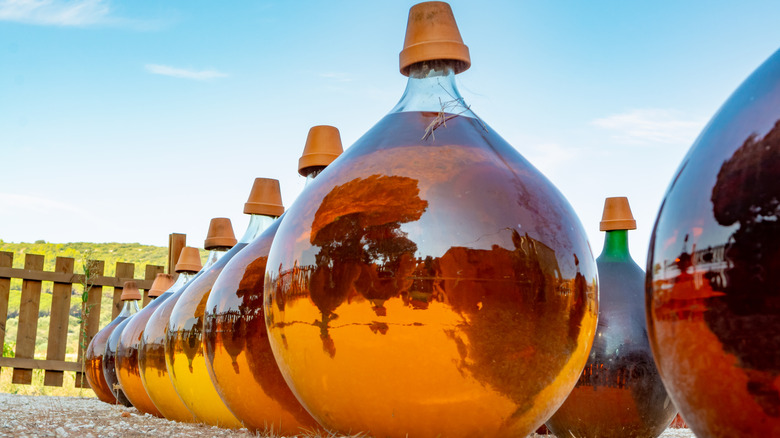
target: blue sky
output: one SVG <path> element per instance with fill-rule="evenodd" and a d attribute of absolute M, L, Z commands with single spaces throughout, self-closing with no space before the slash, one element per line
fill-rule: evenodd
<path fill-rule="evenodd" d="M 395 105 L 406 85 L 397 68 L 410 1 L 231 1 L 0 0 L 0 237 L 6 241 L 114 241 L 166 245 L 169 232 L 187 233 L 189 243 L 201 247 L 210 217 L 229 216 L 239 236 L 248 223 L 241 211 L 255 176 L 280 179 L 284 201 L 289 207 L 303 187 L 303 178 L 297 175 L 297 162 L 310 126 L 326 123 L 338 127 L 347 148 Z M 597 229 L 605 196 L 628 196 L 640 229 L 631 233 L 631 254 L 644 265 L 650 231 L 664 193 L 678 164 L 702 128 L 736 87 L 780 46 L 780 2 L 760 1 L 488 1 L 450 1 L 472 61 L 472 68 L 458 77 L 461 92 L 474 111 L 545 174 L 570 201 L 588 233 L 595 255 L 599 255 L 604 237 Z"/>

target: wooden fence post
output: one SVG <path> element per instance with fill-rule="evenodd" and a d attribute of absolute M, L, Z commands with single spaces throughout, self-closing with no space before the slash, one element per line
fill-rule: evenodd
<path fill-rule="evenodd" d="M 186 234 L 173 233 L 169 235 L 169 254 L 168 273 L 175 276 L 175 267 L 180 255 L 181 251 L 186 245 Z"/>
<path fill-rule="evenodd" d="M 145 280 L 154 281 L 158 273 L 163 273 L 165 267 L 153 265 L 146 265 L 145 276 Z M 143 289 L 143 305 L 144 307 L 152 300 L 148 296 L 148 289 Z"/>
<path fill-rule="evenodd" d="M 54 282 L 52 292 L 52 302 L 51 307 L 49 332 L 47 342 L 47 360 L 56 360 L 63 361 L 65 360 L 69 320 L 69 315 L 72 291 L 72 283 L 66 283 Z M 57 257 L 55 264 L 55 272 L 69 274 L 73 274 L 74 266 L 74 259 L 67 257 Z M 63 383 L 63 371 L 55 370 L 45 370 L 44 385 L 61 387 Z"/>
<path fill-rule="evenodd" d="M 35 348 L 42 281 L 24 279 L 22 287 L 15 357 L 33 359 Z M 12 383 L 17 384 L 30 384 L 32 380 L 32 369 L 14 368 L 13 372 Z M 33 254 L 26 254 L 25 258 L 24 269 L 39 271 L 43 270 L 44 256 Z"/>
<path fill-rule="evenodd" d="M 5 342 L 6 326 L 10 293 L 10 278 L 2 277 L 4 278 L 0 278 L 0 348 L 3 348 Z M 0 252 L 0 267 L 4 267 L 11 268 L 13 263 L 13 252 Z M 2 355 L 2 351 L 0 351 L 0 356 Z"/>
<path fill-rule="evenodd" d="M 102 297 L 103 286 L 96 286 L 91 283 L 91 278 L 102 276 L 104 272 L 104 261 L 89 260 L 85 262 L 88 266 L 89 278 L 85 279 L 88 293 L 88 297 L 86 305 L 86 311 L 87 315 L 86 320 L 81 323 L 86 325 L 86 338 L 83 337 L 85 331 L 80 328 L 78 352 L 78 362 L 82 362 L 84 351 L 92 339 L 99 329 L 100 310 Z M 76 375 L 75 386 L 90 388 L 83 373 L 79 372 Z"/>
<path fill-rule="evenodd" d="M 115 277 L 122 279 L 134 279 L 134 271 L 135 265 L 131 263 L 116 262 Z M 123 287 L 114 287 L 112 314 L 111 320 L 115 319 L 119 314 L 123 308 L 123 304 L 121 300 L 121 295 L 123 291 Z"/>

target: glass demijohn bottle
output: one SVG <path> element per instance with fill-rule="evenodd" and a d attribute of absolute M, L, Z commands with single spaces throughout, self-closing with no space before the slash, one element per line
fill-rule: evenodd
<path fill-rule="evenodd" d="M 123 307 L 116 319 L 121 321 L 110 334 L 105 346 L 103 364 L 103 373 L 107 383 L 118 403 L 130 407 L 132 405 L 125 395 L 117 379 L 116 362 L 116 355 L 118 344 L 118 340 L 124 328 L 129 320 L 139 312 L 139 303 L 142 297 L 135 281 L 125 281 L 120 299 L 123 303 Z"/>
<path fill-rule="evenodd" d="M 191 283 L 173 308 L 169 322 L 168 334 L 166 340 L 166 359 L 170 377 L 179 396 L 198 421 L 208 424 L 231 428 L 241 428 L 242 424 L 223 402 L 209 376 L 203 351 L 203 313 L 214 283 L 227 263 L 281 214 L 280 208 L 271 214 L 251 214 L 249 226 L 239 242 L 232 235 L 232 230 L 214 230 L 208 234 L 218 236 L 206 240 L 204 248 L 209 249 L 223 247 L 232 248 L 211 267 Z M 276 199 L 264 199 L 257 196 L 267 191 L 261 190 L 254 190 L 254 186 L 248 203 L 269 204 Z M 278 188 L 278 180 L 256 178 L 254 185 L 273 184 Z M 230 227 L 229 220 L 218 221 L 212 220 L 211 227 Z"/>
<path fill-rule="evenodd" d="M 644 313 L 644 272 L 632 259 L 628 249 L 628 230 L 637 229 L 627 198 L 623 197 L 606 198 L 600 230 L 606 232 L 603 251 L 596 260 L 599 278 L 599 318 L 597 331 L 587 364 L 577 384 L 564 403 L 546 424 L 555 435 L 561 437 L 589 438 L 658 437 L 667 427 L 678 411 L 667 395 L 655 364 L 650 349 Z"/>
<path fill-rule="evenodd" d="M 127 289 L 123 289 L 123 293 L 121 299 L 124 303 L 122 312 L 95 335 L 86 349 L 84 359 L 86 363 L 86 376 L 89 384 L 100 400 L 111 404 L 124 403 L 123 399 L 118 400 L 113 389 L 114 381 L 108 382 L 106 378 L 104 362 L 105 360 L 105 348 L 111 334 L 119 325 L 131 315 L 138 311 L 137 298 L 132 298 Z M 132 286 L 136 285 L 133 281 Z"/>
<path fill-rule="evenodd" d="M 454 76 L 470 67 L 470 59 L 448 4 L 432 1 L 411 7 L 400 69 L 408 78 L 407 89 L 396 107 L 319 175 L 288 210 L 272 243 L 266 266 L 264 310 L 270 344 L 283 376 L 306 409 L 328 430 L 388 437 L 425 436 L 470 437 L 526 436 L 552 415 L 577 382 L 590 350 L 597 322 L 597 269 L 584 231 L 573 209 L 552 184 L 511 146 L 472 112 L 457 90 Z"/>
<path fill-rule="evenodd" d="M 158 273 L 147 295 L 152 301 L 148 304 L 132 318 L 126 320 L 117 344 L 116 362 L 117 378 L 124 394 L 134 407 L 141 412 L 160 417 L 164 417 L 155 406 L 147 394 L 142 382 L 138 362 L 138 350 L 142 334 L 145 326 L 155 309 L 173 293 L 174 278 L 169 274 Z"/>
<path fill-rule="evenodd" d="M 170 313 L 176 301 L 186 289 L 189 283 L 200 274 L 202 266 L 198 249 L 191 247 L 183 247 L 175 269 L 178 274 L 177 282 L 169 289 L 173 293 L 155 309 L 147 322 L 141 337 L 138 350 L 139 368 L 144 388 L 155 406 L 166 419 L 183 422 L 193 422 L 194 418 L 176 393 L 168 374 L 165 358 L 164 342 Z M 217 255 L 211 252 L 207 264 L 216 260 Z"/>
<path fill-rule="evenodd" d="M 281 217 L 231 260 L 217 279 L 207 303 L 205 317 L 204 345 L 209 372 L 222 398 L 231 410 L 250 430 L 261 431 L 270 428 L 283 435 L 296 435 L 303 429 L 313 430 L 320 427 L 299 403 L 281 375 L 268 343 L 263 313 L 263 279 L 268 252 L 280 222 Z M 299 161 L 299 173 L 306 178 L 307 185 L 343 151 L 339 132 L 335 127 L 322 125 L 310 128 L 303 154 Z M 246 208 L 259 208 L 248 204 Z"/>
<path fill-rule="evenodd" d="M 703 437 L 780 436 L 780 51 L 777 51 L 747 78 L 724 104 L 693 144 L 678 169 L 664 197 L 651 238 L 648 257 L 646 289 L 646 315 L 652 350 L 666 387 L 685 421 L 695 434 Z"/>

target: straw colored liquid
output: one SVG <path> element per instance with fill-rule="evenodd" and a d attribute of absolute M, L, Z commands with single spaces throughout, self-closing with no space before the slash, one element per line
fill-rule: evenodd
<path fill-rule="evenodd" d="M 184 422 L 194 422 L 195 418 L 178 395 L 169 376 L 166 365 L 164 344 L 167 333 L 168 322 L 174 306 L 186 288 L 186 286 L 176 292 L 156 309 L 146 325 L 139 346 L 139 367 L 144 388 L 156 407 L 166 419 Z"/>
<path fill-rule="evenodd" d="M 247 243 L 239 243 L 195 280 L 189 284 L 186 291 L 176 305 L 169 320 L 169 328 L 166 340 L 166 362 L 172 383 L 181 399 L 197 420 L 207 424 L 230 428 L 239 428 L 243 425 L 228 408 L 220 397 L 208 373 L 204 356 L 202 339 L 204 310 L 214 283 L 226 264 L 245 247 Z"/>

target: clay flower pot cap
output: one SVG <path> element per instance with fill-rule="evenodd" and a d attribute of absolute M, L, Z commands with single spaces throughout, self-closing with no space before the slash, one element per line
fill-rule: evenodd
<path fill-rule="evenodd" d="M 214 218 L 211 219 L 207 235 L 204 244 L 204 248 L 208 250 L 220 247 L 233 247 L 237 241 L 235 237 L 231 222 L 229 218 Z"/>
<path fill-rule="evenodd" d="M 183 247 L 177 263 L 174 270 L 178 273 L 183 272 L 198 272 L 202 267 L 200 256 L 198 249 L 193 247 Z"/>
<path fill-rule="evenodd" d="M 303 153 L 299 161 L 299 167 L 298 171 L 300 175 L 305 176 L 309 173 L 305 170 L 311 167 L 322 167 L 327 166 L 337 158 L 343 151 L 339 130 L 333 126 L 323 125 L 320 125 L 310 128 L 305 145 Z"/>
<path fill-rule="evenodd" d="M 455 69 L 455 74 L 460 73 L 468 69 L 471 63 L 468 47 L 464 44 L 450 6 L 444 2 L 433 1 L 416 4 L 410 9 L 405 39 L 404 47 L 399 56 L 401 73 L 408 76 L 410 66 L 418 62 L 443 59 L 459 61 Z"/>
<path fill-rule="evenodd" d="M 123 291 L 120 298 L 122 301 L 135 300 L 141 300 L 142 296 L 139 290 L 135 281 L 125 281 L 123 287 Z"/>
<path fill-rule="evenodd" d="M 632 214 L 627 197 L 607 197 L 605 202 L 602 219 L 600 223 L 600 231 L 625 230 L 631 230 L 636 229 L 636 222 Z"/>
<path fill-rule="evenodd" d="M 157 297 L 166 291 L 173 285 L 174 281 L 172 274 L 158 273 L 151 287 L 148 292 L 148 296 L 151 298 Z"/>
<path fill-rule="evenodd" d="M 279 181 L 275 179 L 265 178 L 256 178 L 253 185 L 248 201 L 245 203 L 244 212 L 246 214 L 265 215 L 278 217 L 284 213 L 284 207 L 282 202 Z"/>

